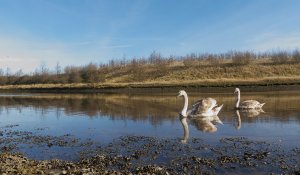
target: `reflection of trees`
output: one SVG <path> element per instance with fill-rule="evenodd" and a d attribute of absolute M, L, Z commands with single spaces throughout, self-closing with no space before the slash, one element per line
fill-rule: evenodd
<path fill-rule="evenodd" d="M 176 98 L 171 96 L 165 98 L 140 96 L 117 95 L 85 94 L 78 94 L 66 95 L 59 94 L 55 95 L 27 96 L 12 96 L 0 97 L 0 109 L 7 108 L 20 108 L 20 110 L 25 107 L 30 107 L 40 111 L 44 111 L 43 113 L 49 110 L 55 111 L 58 118 L 60 114 L 59 111 L 63 110 L 68 115 L 87 115 L 88 117 L 107 116 L 114 120 L 122 120 L 126 119 L 137 120 L 146 120 L 150 121 L 154 124 L 157 124 L 161 122 L 165 119 L 170 118 L 176 122 L 176 117 L 180 108 L 176 104 Z"/>
<path fill-rule="evenodd" d="M 176 93 L 175 94 L 163 95 L 138 95 L 116 94 L 49 94 L 35 95 L 35 94 L 19 96 L 0 96 L 0 111 L 11 108 L 18 109 L 21 113 L 23 108 L 29 107 L 41 111 L 56 111 L 58 118 L 61 112 L 63 112 L 68 115 L 74 115 L 79 114 L 86 115 L 90 117 L 105 116 L 115 119 L 122 120 L 126 119 L 150 121 L 154 124 L 157 124 L 166 119 L 176 122 L 178 114 L 182 107 L 183 103 L 181 98 L 175 99 Z M 278 94 L 274 95 L 262 94 L 250 94 L 244 93 L 241 99 L 255 99 L 267 103 L 262 109 L 267 113 L 260 113 L 260 120 L 278 120 L 283 122 L 293 120 L 300 122 L 300 94 Z M 208 96 L 216 98 L 218 102 L 224 104 L 224 106 L 220 113 L 220 118 L 224 121 L 232 121 L 234 98 L 232 94 L 192 94 L 189 98 L 191 104 L 201 97 L 208 97 Z M 242 117 L 242 122 L 253 122 L 257 121 L 257 118 Z"/>

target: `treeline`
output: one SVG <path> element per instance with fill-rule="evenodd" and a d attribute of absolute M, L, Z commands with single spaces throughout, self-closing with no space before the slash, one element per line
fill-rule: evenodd
<path fill-rule="evenodd" d="M 278 51 L 258 53 L 247 51 L 242 52 L 240 51 L 231 51 L 226 53 L 216 54 L 196 54 L 194 53 L 183 56 L 172 56 L 164 57 L 159 53 L 155 52 L 151 53 L 148 57 L 127 59 L 117 59 L 111 60 L 106 64 L 100 64 L 92 63 L 82 66 L 67 66 L 63 68 L 58 63 L 52 71 L 43 63 L 34 73 L 25 74 L 20 70 L 12 74 L 9 69 L 0 68 L 0 85 L 40 84 L 76 83 L 100 83 L 119 76 L 127 75 L 126 81 L 144 81 L 150 78 L 154 78 L 163 76 L 174 67 L 181 67 L 186 68 L 200 66 L 220 67 L 221 66 L 244 66 L 250 64 L 285 64 L 300 63 L 300 53 L 297 49 L 293 51 Z M 146 69 L 151 70 L 151 74 L 145 72 Z"/>

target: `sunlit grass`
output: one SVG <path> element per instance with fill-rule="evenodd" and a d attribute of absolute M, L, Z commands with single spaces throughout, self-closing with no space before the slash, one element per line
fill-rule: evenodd
<path fill-rule="evenodd" d="M 134 59 L 130 61 L 117 61 L 104 65 L 89 64 L 85 66 L 77 67 L 67 66 L 63 73 L 57 74 L 49 72 L 29 75 L 20 75 L 0 76 L 0 89 L 95 89 L 118 88 L 140 88 L 163 87 L 180 87 L 184 86 L 193 87 L 207 87 L 212 86 L 221 87 L 225 86 L 254 85 L 270 85 L 293 84 L 300 84 L 300 57 L 298 51 L 291 53 L 283 52 L 265 53 L 262 55 L 249 52 L 233 52 L 226 55 L 188 55 L 182 58 L 163 58 L 159 55 L 153 55 L 148 58 L 142 59 Z"/>
<path fill-rule="evenodd" d="M 65 84 L 46 84 L 24 85 L 12 85 L 0 86 L 0 89 L 4 90 L 7 89 L 92 89 L 121 88 L 149 88 L 172 87 L 217 87 L 240 86 L 254 86 L 252 85 L 262 86 L 299 84 L 300 84 L 300 76 L 293 76 L 289 77 L 275 77 L 253 78 L 244 79 L 232 78 L 223 78 L 195 80 L 182 80 L 160 81 L 139 82 L 123 83 L 99 83 L 85 84 L 81 83 Z"/>

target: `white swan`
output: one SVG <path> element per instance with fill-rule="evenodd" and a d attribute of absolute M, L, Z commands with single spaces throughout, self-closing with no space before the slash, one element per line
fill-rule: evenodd
<path fill-rule="evenodd" d="M 217 106 L 217 103 L 215 99 L 211 98 L 205 98 L 197 101 L 192 105 L 192 109 L 188 110 L 188 98 L 187 94 L 184 90 L 180 90 L 178 96 L 183 96 L 184 98 L 184 106 L 180 114 L 185 117 L 189 116 L 192 117 L 196 117 L 200 116 L 203 117 L 216 116 L 219 112 L 223 106 L 224 105 Z"/>
<path fill-rule="evenodd" d="M 240 103 L 240 89 L 238 88 L 236 88 L 234 92 L 234 94 L 238 94 L 236 96 L 236 103 L 235 108 L 240 109 L 258 109 L 262 108 L 262 106 L 266 103 L 261 103 L 255 100 L 247 100 Z"/>

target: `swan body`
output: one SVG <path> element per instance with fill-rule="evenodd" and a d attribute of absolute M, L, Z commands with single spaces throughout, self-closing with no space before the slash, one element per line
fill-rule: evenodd
<path fill-rule="evenodd" d="M 188 98 L 187 94 L 184 90 L 180 90 L 178 96 L 183 96 L 184 98 L 184 106 L 180 114 L 183 116 L 188 117 L 186 116 L 195 117 L 199 117 L 197 116 L 205 117 L 214 116 L 218 114 L 223 106 L 224 105 L 218 106 L 216 100 L 212 98 L 205 98 L 197 101 L 193 104 L 191 109 L 189 111 L 188 108 Z"/>
<path fill-rule="evenodd" d="M 236 103 L 235 108 L 238 109 L 261 109 L 262 107 L 265 103 L 261 103 L 255 100 L 248 100 L 241 102 L 240 101 L 240 89 L 238 88 L 236 88 L 234 92 L 234 94 L 238 94 L 236 96 Z"/>

